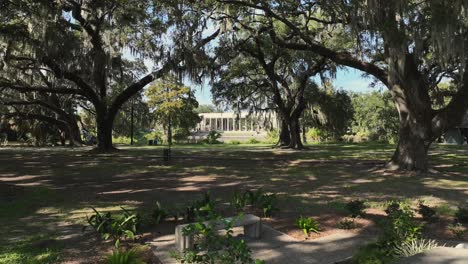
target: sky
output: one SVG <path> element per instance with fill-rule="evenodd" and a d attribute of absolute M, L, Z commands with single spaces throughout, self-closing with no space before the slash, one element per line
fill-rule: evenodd
<path fill-rule="evenodd" d="M 354 92 L 363 92 L 380 91 L 384 88 L 381 86 L 371 87 L 372 79 L 367 77 L 363 77 L 361 72 L 357 70 L 350 68 L 346 67 L 338 70 L 336 74 L 336 77 L 333 81 L 334 86 L 339 89 Z M 186 85 L 190 85 L 195 91 L 195 95 L 200 105 L 201 104 L 212 104 L 211 94 L 209 85 L 205 84 L 201 86 L 197 86 L 186 83 Z"/>

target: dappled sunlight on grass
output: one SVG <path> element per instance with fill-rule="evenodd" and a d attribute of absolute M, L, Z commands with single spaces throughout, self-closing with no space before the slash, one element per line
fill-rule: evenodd
<path fill-rule="evenodd" d="M 420 199 L 437 206 L 438 211 L 451 215 L 459 204 L 468 202 L 468 148 L 435 145 L 431 153 L 431 163 L 437 171 L 423 175 L 387 172 L 381 166 L 392 154 L 394 146 L 373 143 L 357 144 L 346 144 L 331 143 L 308 145 L 305 151 L 273 149 L 268 145 L 192 145 L 174 146 L 171 162 L 164 162 L 161 155 L 163 146 L 133 147 L 122 147 L 122 151 L 106 155 L 88 152 L 89 148 L 61 149 L 16 148 L 0 150 L 0 161 L 2 168 L 0 175 L 0 185 L 16 186 L 11 195 L 0 201 L 0 215 L 4 224 L 0 229 L 5 235 L 5 239 L 26 237 L 30 234 L 46 232 L 66 222 L 74 224 L 86 224 L 86 217 L 93 213 L 91 206 L 101 211 L 121 212 L 120 205 L 131 210 L 151 207 L 157 200 L 168 208 L 182 207 L 195 200 L 200 199 L 205 191 L 210 191 L 212 195 L 228 202 L 234 191 L 261 188 L 267 192 L 273 192 L 278 195 L 280 206 L 285 213 L 312 212 L 343 212 L 345 202 L 355 199 L 363 199 L 373 208 L 384 208 L 392 199 L 405 200 L 414 204 Z"/>

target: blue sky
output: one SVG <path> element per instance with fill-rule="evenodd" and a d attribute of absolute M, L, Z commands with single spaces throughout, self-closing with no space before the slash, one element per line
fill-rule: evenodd
<path fill-rule="evenodd" d="M 363 77 L 361 72 L 357 70 L 350 68 L 346 67 L 337 71 L 336 77 L 333 81 L 334 87 L 341 89 L 354 92 L 369 92 L 375 90 L 381 90 L 384 88 L 380 86 L 374 87 L 370 87 L 371 82 L 372 84 L 372 79 L 370 78 Z M 201 86 L 191 86 L 196 91 L 195 93 L 196 97 L 200 104 L 212 104 L 211 94 L 209 85 L 207 84 Z"/>

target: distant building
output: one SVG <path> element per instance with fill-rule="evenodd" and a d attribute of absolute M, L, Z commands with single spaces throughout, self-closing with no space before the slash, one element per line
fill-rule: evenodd
<path fill-rule="evenodd" d="M 278 122 L 275 113 L 269 112 L 253 114 L 242 112 L 240 113 L 226 112 L 224 113 L 200 113 L 201 120 L 197 126 L 196 130 L 208 132 L 214 130 L 221 132 L 242 131 L 266 131 L 278 128 Z"/>
<path fill-rule="evenodd" d="M 444 135 L 443 140 L 444 138 L 444 143 L 453 144 L 457 144 L 462 145 L 466 143 L 467 143 L 468 133 L 468 111 L 465 115 L 461 125 L 457 127 L 449 129 Z"/>
<path fill-rule="evenodd" d="M 243 112 L 239 113 L 229 112 L 223 113 L 200 113 L 201 120 L 191 134 L 189 140 L 192 142 L 198 142 L 206 138 L 206 137 L 210 131 L 217 131 L 221 133 L 221 137 L 219 140 L 224 142 L 237 141 L 244 142 L 253 139 L 261 141 L 267 139 L 267 132 L 273 129 L 278 129 L 278 122 L 276 114 L 273 112 L 251 113 Z"/>

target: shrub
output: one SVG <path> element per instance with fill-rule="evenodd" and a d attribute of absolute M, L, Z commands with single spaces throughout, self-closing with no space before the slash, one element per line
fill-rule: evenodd
<path fill-rule="evenodd" d="M 145 262 L 143 261 L 141 256 L 139 255 L 142 253 L 135 249 L 125 250 L 118 248 L 113 250 L 113 252 L 106 257 L 106 263 L 111 264 L 144 264 Z"/>
<path fill-rule="evenodd" d="M 238 145 L 242 143 L 238 140 L 232 140 L 228 142 L 230 143 L 228 144 L 234 145 Z"/>
<path fill-rule="evenodd" d="M 319 233 L 319 223 L 311 217 L 305 218 L 307 217 L 300 216 L 300 217 L 296 222 L 296 226 L 302 230 L 307 237 L 311 232 Z"/>
<path fill-rule="evenodd" d="M 363 201 L 359 200 L 353 200 L 349 202 L 348 202 L 345 207 L 349 213 L 353 218 L 364 215 L 364 210 L 366 207 Z"/>
<path fill-rule="evenodd" d="M 279 138 L 279 133 L 277 129 L 272 129 L 267 132 L 267 136 L 265 142 L 268 144 L 276 144 L 278 142 Z"/>
<path fill-rule="evenodd" d="M 223 143 L 219 141 L 219 138 L 223 135 L 220 132 L 213 130 L 209 132 L 206 139 L 203 141 L 208 144 L 218 144 Z"/>
<path fill-rule="evenodd" d="M 312 141 L 319 142 L 324 141 L 327 139 L 327 135 L 326 131 L 323 130 L 318 128 L 312 127 L 314 128 L 309 129 L 307 133 L 306 134 L 307 138 L 311 139 Z"/>
<path fill-rule="evenodd" d="M 250 144 L 257 144 L 262 143 L 260 141 L 254 138 L 251 138 L 245 143 Z"/>
<path fill-rule="evenodd" d="M 172 252 L 172 256 L 182 263 L 200 263 L 241 264 L 258 264 L 265 263 L 259 260 L 254 260 L 251 256 L 251 252 L 244 240 L 233 238 L 233 223 L 235 219 L 230 221 L 224 220 L 226 225 L 225 232 L 220 234 L 215 227 L 221 221 L 221 217 L 212 215 L 208 222 L 208 223 L 200 221 L 196 223 L 191 224 L 184 228 L 183 234 L 187 236 L 189 235 L 194 236 L 195 240 L 198 241 L 194 249 L 188 249 L 182 253 Z"/>
<path fill-rule="evenodd" d="M 386 211 L 388 215 L 388 220 L 384 224 L 384 230 L 381 242 L 389 246 L 394 246 L 399 245 L 406 242 L 407 243 L 420 238 L 421 234 L 422 225 L 415 222 L 413 213 L 411 209 L 408 205 L 401 203 L 396 202 L 392 202 L 388 207 Z"/>
<path fill-rule="evenodd" d="M 418 213 L 422 215 L 423 220 L 428 221 L 432 220 L 436 213 L 436 211 L 432 208 L 423 204 L 422 202 L 419 202 L 418 209 Z"/>
<path fill-rule="evenodd" d="M 455 215 L 456 219 L 457 217 L 458 222 L 463 223 L 468 223 L 468 208 L 460 207 L 458 207 L 458 209 Z"/>
<path fill-rule="evenodd" d="M 437 242 L 433 240 L 417 239 L 412 241 L 404 242 L 401 244 L 396 246 L 393 251 L 396 256 L 401 257 L 409 257 L 423 252 L 439 246 Z"/>
<path fill-rule="evenodd" d="M 337 223 L 337 228 L 342 229 L 348 230 L 353 229 L 355 229 L 357 227 L 354 219 L 348 219 L 346 218 Z"/>
<path fill-rule="evenodd" d="M 100 233 L 103 239 L 107 240 L 111 238 L 115 241 L 115 246 L 119 247 L 121 238 L 134 239 L 137 231 L 137 227 L 139 224 L 139 217 L 135 214 L 131 213 L 123 208 L 123 215 L 113 218 L 110 212 L 104 214 L 100 213 L 94 208 L 91 209 L 96 213 L 87 219 L 89 225 L 93 227 L 98 233 Z"/>
<path fill-rule="evenodd" d="M 467 230 L 461 223 L 455 223 L 457 224 L 452 224 L 448 226 L 448 228 L 457 239 L 462 240 L 467 232 L 468 232 L 468 228 Z"/>

